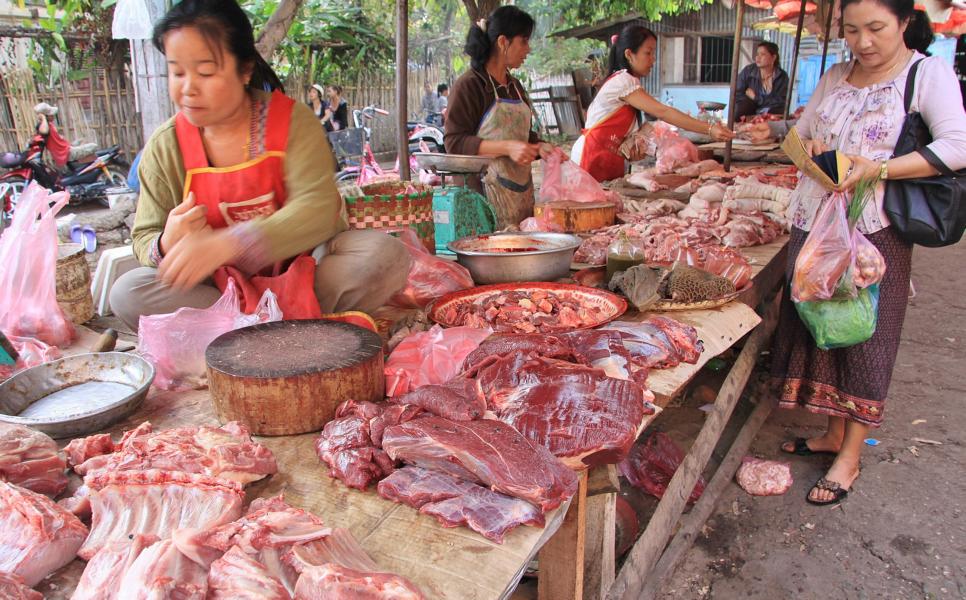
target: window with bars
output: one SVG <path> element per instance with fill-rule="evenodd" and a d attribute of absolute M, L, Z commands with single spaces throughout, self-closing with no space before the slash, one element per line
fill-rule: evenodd
<path fill-rule="evenodd" d="M 696 35 L 667 36 L 662 39 L 662 79 L 665 84 L 709 84 L 730 82 L 731 67 L 734 45 L 733 38 L 721 36 L 701 36 Z"/>

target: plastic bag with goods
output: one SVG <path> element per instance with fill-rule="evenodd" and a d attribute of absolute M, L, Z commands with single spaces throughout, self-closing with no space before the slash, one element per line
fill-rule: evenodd
<path fill-rule="evenodd" d="M 793 479 L 790 468 L 790 463 L 758 459 L 753 457 L 744 457 L 736 475 L 736 479 L 739 485 L 748 493 L 755 496 L 762 496 L 781 495 L 788 491 L 793 483 Z"/>
<path fill-rule="evenodd" d="M 886 270 L 886 264 L 884 258 L 877 248 L 860 232 L 855 230 L 852 237 L 854 260 L 852 268 L 852 281 L 857 288 L 865 288 L 881 282 Z"/>
<path fill-rule="evenodd" d="M 595 178 L 561 152 L 555 151 L 550 156 L 543 160 L 543 179 L 539 193 L 539 202 L 565 201 L 588 202 L 615 202 L 619 199 L 615 193 L 605 190 Z"/>
<path fill-rule="evenodd" d="M 841 194 L 835 193 L 821 208 L 817 216 L 795 263 L 791 287 L 791 299 L 796 302 L 808 302 L 831 299 L 835 293 L 855 295 L 854 286 L 842 288 L 840 284 L 852 263 L 852 237 L 846 214 L 846 198 Z"/>
<path fill-rule="evenodd" d="M 0 383 L 22 370 L 61 358 L 62 354 L 57 347 L 50 346 L 39 340 L 32 338 L 25 338 L 14 336 L 7 336 L 7 338 L 19 355 L 15 365 L 0 365 Z"/>
<path fill-rule="evenodd" d="M 746 258 L 739 253 L 732 249 L 720 246 L 709 246 L 705 251 L 704 270 L 728 279 L 734 284 L 736 289 L 742 289 L 752 280 L 752 267 Z"/>
<path fill-rule="evenodd" d="M 431 301 L 445 294 L 473 287 L 474 283 L 468 270 L 457 263 L 434 256 L 427 251 L 414 231 L 408 227 L 399 232 L 399 238 L 406 246 L 412 259 L 412 263 L 405 287 L 391 298 L 387 304 L 402 308 L 423 308 Z"/>
<path fill-rule="evenodd" d="M 535 216 L 524 219 L 519 225 L 520 230 L 524 232 L 555 232 L 559 233 L 564 231 L 564 228 L 553 219 L 553 210 L 549 207 L 545 207 L 542 211 L 539 217 Z"/>
<path fill-rule="evenodd" d="M 0 238 L 0 328 L 6 335 L 38 339 L 50 345 L 66 347 L 74 339 L 75 328 L 57 303 L 56 292 L 56 273 L 58 256 L 56 215 L 68 202 L 69 194 L 62 192 L 53 194 L 36 183 L 31 183 L 20 197 L 12 222 Z"/>
<path fill-rule="evenodd" d="M 665 432 L 654 432 L 645 442 L 636 444 L 626 459 L 619 464 L 619 472 L 633 485 L 661 500 L 672 477 L 684 459 L 684 454 Z M 697 502 L 703 492 L 706 484 L 702 476 L 697 482 L 688 500 L 689 503 Z"/>
<path fill-rule="evenodd" d="M 697 147 L 690 141 L 682 136 L 669 125 L 663 122 L 657 122 L 654 127 L 654 132 L 657 149 L 656 169 L 658 174 L 666 174 L 671 173 L 680 168 L 699 162 L 699 155 Z"/>
<path fill-rule="evenodd" d="M 436 324 L 428 331 L 411 335 L 400 343 L 390 355 L 384 367 L 386 382 L 386 395 L 391 397 L 403 394 L 429 384 L 443 384 L 458 375 L 467 356 L 492 334 L 492 329 L 480 329 L 472 327 L 455 327 L 444 329 Z"/>
<path fill-rule="evenodd" d="M 246 314 L 241 311 L 240 299 L 234 279 L 229 279 L 224 293 L 215 304 L 205 310 L 187 307 L 168 314 L 142 316 L 139 321 L 138 346 L 140 353 L 157 368 L 154 385 L 161 389 L 170 390 L 200 389 L 207 385 L 205 352 L 209 344 L 220 335 L 236 329 L 262 323 L 281 320 L 283 316 L 273 292 L 266 289 L 254 314 Z"/>
<path fill-rule="evenodd" d="M 819 348 L 825 350 L 852 346 L 869 340 L 876 330 L 879 295 L 878 283 L 858 290 L 856 297 L 846 297 L 810 302 L 796 302 L 795 306 L 799 316 L 808 329 Z"/>

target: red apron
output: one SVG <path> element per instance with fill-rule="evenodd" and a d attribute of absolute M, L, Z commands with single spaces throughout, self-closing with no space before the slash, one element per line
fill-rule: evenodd
<path fill-rule="evenodd" d="M 200 131 L 180 113 L 176 116 L 175 129 L 186 171 L 184 198 L 193 191 L 197 202 L 207 207 L 207 224 L 216 229 L 270 215 L 283 206 L 287 198 L 284 180 L 284 165 L 291 113 L 294 101 L 278 91 L 271 95 L 265 129 L 265 152 L 255 158 L 231 167 L 217 168 L 209 166 Z M 289 262 L 277 264 L 250 278 L 233 266 L 220 267 L 213 276 L 216 285 L 224 292 L 229 277 L 235 279 L 241 296 L 243 312 L 253 313 L 265 289 L 273 289 L 285 319 L 321 318 L 322 313 L 314 292 L 315 262 L 311 256 L 302 255 Z"/>
<path fill-rule="evenodd" d="M 583 131 L 584 141 L 583 150 L 581 156 L 580 167 L 589 173 L 598 181 L 606 181 L 623 177 L 625 173 L 625 159 L 619 152 L 619 148 L 637 117 L 637 110 L 629 104 L 625 104 L 590 128 Z"/>

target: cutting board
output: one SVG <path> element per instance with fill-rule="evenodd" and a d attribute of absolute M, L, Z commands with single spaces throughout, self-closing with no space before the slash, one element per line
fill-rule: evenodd
<path fill-rule="evenodd" d="M 534 206 L 534 213 L 537 218 L 541 217 L 549 207 L 552 221 L 562 227 L 566 233 L 576 233 L 585 232 L 615 224 L 617 209 L 615 204 L 607 202 L 592 202 L 556 201 L 547 203 L 539 203 Z"/>

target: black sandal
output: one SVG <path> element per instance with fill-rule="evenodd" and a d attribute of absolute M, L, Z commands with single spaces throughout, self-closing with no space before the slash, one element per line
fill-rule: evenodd
<path fill-rule="evenodd" d="M 811 498 L 811 489 L 806 496 L 806 501 L 810 504 L 818 506 L 833 506 L 838 504 L 847 498 L 849 491 L 842 488 L 840 484 L 823 477 L 816 482 L 812 489 L 817 489 L 825 491 L 832 492 L 833 498 L 826 501 L 818 501 Z"/>
<path fill-rule="evenodd" d="M 785 442 L 780 447 L 781 451 L 789 454 L 793 454 L 802 456 L 823 455 L 837 455 L 837 452 L 829 451 L 816 451 L 811 449 L 807 444 L 807 439 L 799 437 L 793 441 L 794 446 L 794 450 L 790 451 L 785 449 Z"/>

